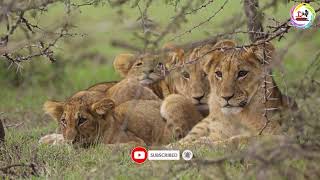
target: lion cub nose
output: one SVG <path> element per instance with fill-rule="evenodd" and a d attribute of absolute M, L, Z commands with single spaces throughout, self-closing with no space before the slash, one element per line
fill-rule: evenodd
<path fill-rule="evenodd" d="M 227 101 L 228 101 L 235 96 L 234 95 L 233 93 L 231 96 L 222 96 L 222 98 L 226 100 Z"/>
<path fill-rule="evenodd" d="M 202 101 L 200 100 L 204 97 L 204 93 L 203 95 L 195 97 L 192 97 L 196 100 L 199 101 Z"/>

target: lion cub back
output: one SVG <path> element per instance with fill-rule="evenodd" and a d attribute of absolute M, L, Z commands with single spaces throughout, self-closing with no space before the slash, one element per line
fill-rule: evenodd
<path fill-rule="evenodd" d="M 146 144 L 163 144 L 163 137 L 166 121 L 162 118 L 160 114 L 160 110 L 161 102 L 154 100 L 132 100 L 121 104 L 115 108 L 115 113 L 118 118 L 119 122 L 123 125 L 123 128 L 127 129 L 138 137 L 144 140 Z"/>

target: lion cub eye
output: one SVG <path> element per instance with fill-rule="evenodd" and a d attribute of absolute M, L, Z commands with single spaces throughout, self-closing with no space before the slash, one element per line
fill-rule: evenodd
<path fill-rule="evenodd" d="M 144 64 L 142 62 L 138 62 L 136 65 L 136 67 L 142 66 Z"/>
<path fill-rule="evenodd" d="M 184 71 L 183 73 L 182 71 L 182 75 L 185 79 L 189 79 L 190 78 L 190 74 L 188 72 Z"/>
<path fill-rule="evenodd" d="M 244 78 L 248 73 L 248 71 L 246 71 L 242 70 L 238 72 L 238 77 L 236 78 L 240 79 Z"/>
<path fill-rule="evenodd" d="M 79 117 L 78 120 L 78 126 L 79 126 L 86 122 L 87 120 L 87 119 L 83 117 Z"/>
<path fill-rule="evenodd" d="M 220 71 L 216 71 L 215 74 L 218 79 L 221 79 L 222 77 L 222 72 Z"/>

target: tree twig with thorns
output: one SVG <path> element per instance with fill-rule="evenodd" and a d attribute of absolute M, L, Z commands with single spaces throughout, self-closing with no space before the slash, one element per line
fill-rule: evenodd
<path fill-rule="evenodd" d="M 225 0 L 222 6 L 210 16 L 210 17 L 189 29 L 174 37 L 169 40 L 169 41 L 173 41 L 179 38 L 180 38 L 185 35 L 192 32 L 192 31 L 209 22 L 215 17 L 216 17 L 217 14 L 222 11 L 227 4 L 229 0 Z"/>

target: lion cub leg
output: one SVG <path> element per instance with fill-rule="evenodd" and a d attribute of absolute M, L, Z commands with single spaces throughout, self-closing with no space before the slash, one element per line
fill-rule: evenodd
<path fill-rule="evenodd" d="M 64 138 L 62 134 L 58 134 L 54 133 L 53 134 L 49 134 L 44 136 L 40 138 L 39 143 L 41 144 L 45 144 L 58 145 L 63 144 L 65 143 Z"/>
<path fill-rule="evenodd" d="M 120 133 L 119 131 L 118 136 L 116 139 L 116 143 L 130 144 L 133 145 L 146 145 L 146 144 L 142 139 L 138 137 L 134 134 L 132 132 L 120 130 L 119 129 Z"/>
<path fill-rule="evenodd" d="M 192 102 L 183 96 L 178 94 L 172 94 L 167 97 L 164 100 L 162 104 L 160 109 L 161 115 L 166 121 L 165 132 L 164 136 L 168 138 L 180 139 L 184 137 L 203 117 L 200 113 L 192 103 Z"/>

